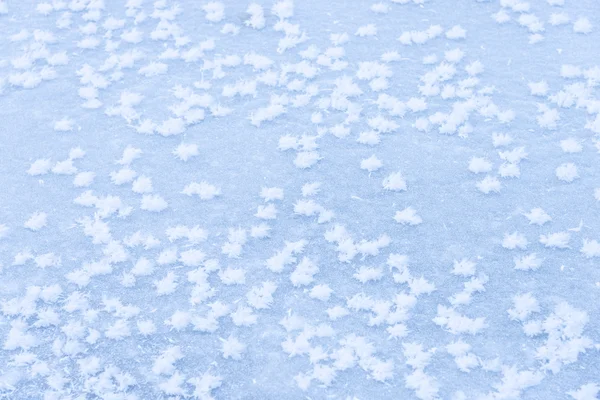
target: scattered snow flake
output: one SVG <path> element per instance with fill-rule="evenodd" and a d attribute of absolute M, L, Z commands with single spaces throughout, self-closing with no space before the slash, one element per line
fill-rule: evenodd
<path fill-rule="evenodd" d="M 160 383 L 158 387 L 164 394 L 169 395 L 186 395 L 184 389 L 180 387 L 185 381 L 185 376 L 176 371 L 170 378 L 165 381 Z"/>
<path fill-rule="evenodd" d="M 187 185 L 182 192 L 184 194 L 188 196 L 196 195 L 202 200 L 209 200 L 221 195 L 221 189 L 204 181 L 199 183 L 193 182 Z"/>
<path fill-rule="evenodd" d="M 544 30 L 544 25 L 535 14 L 521 13 L 518 19 L 519 26 L 520 25 L 528 28 L 529 32 L 534 33 L 539 32 Z"/>
<path fill-rule="evenodd" d="M 156 332 L 156 328 L 154 323 L 150 320 L 141 320 L 137 322 L 137 327 L 141 335 L 148 336 L 153 334 Z"/>
<path fill-rule="evenodd" d="M 590 33 L 592 30 L 593 26 L 587 17 L 580 17 L 574 22 L 573 26 L 573 30 L 575 33 L 586 34 Z"/>
<path fill-rule="evenodd" d="M 90 171 L 85 171 L 87 172 L 81 172 L 76 175 L 73 181 L 73 185 L 76 187 L 88 187 L 93 181 L 95 177 L 95 173 Z"/>
<path fill-rule="evenodd" d="M 383 180 L 382 185 L 385 190 L 396 191 L 403 191 L 407 189 L 407 185 L 402 173 L 398 171 L 390 174 Z"/>
<path fill-rule="evenodd" d="M 184 132 L 186 128 L 185 120 L 181 118 L 169 118 L 163 122 L 155 128 L 158 133 L 163 136 L 167 136 L 178 135 Z"/>
<path fill-rule="evenodd" d="M 199 155 L 198 146 L 195 144 L 190 144 L 182 143 L 172 152 L 179 160 L 186 161 L 191 158 Z"/>
<path fill-rule="evenodd" d="M 541 208 L 534 208 L 527 214 L 523 214 L 529 221 L 530 224 L 543 225 L 548 222 L 552 221 L 552 218 Z"/>
<path fill-rule="evenodd" d="M 294 161 L 295 166 L 301 169 L 306 169 L 311 167 L 315 164 L 321 159 L 319 153 L 315 151 L 302 151 L 298 152 Z"/>
<path fill-rule="evenodd" d="M 559 113 L 557 109 L 552 109 L 545 105 L 538 105 L 538 111 L 542 114 L 537 116 L 538 125 L 542 128 L 551 130 L 555 130 L 557 127 L 557 123 L 560 119 Z"/>
<path fill-rule="evenodd" d="M 469 168 L 468 166 L 469 171 L 473 172 L 474 173 L 485 173 L 490 172 L 492 168 L 492 164 L 486 158 L 480 157 L 473 157 L 469 162 Z"/>
<path fill-rule="evenodd" d="M 360 165 L 361 169 L 366 170 L 369 172 L 373 172 L 381 168 L 383 164 L 382 163 L 374 154 L 370 157 L 362 160 Z"/>
<path fill-rule="evenodd" d="M 575 164 L 571 163 L 564 163 L 556 168 L 556 175 L 559 180 L 570 183 L 579 177 L 577 168 Z"/>
<path fill-rule="evenodd" d="M 370 8 L 372 12 L 383 14 L 387 13 L 389 10 L 389 5 L 385 3 L 381 2 L 377 3 L 372 4 Z"/>
<path fill-rule="evenodd" d="M 264 224 L 259 224 L 261 225 L 253 226 L 251 229 L 250 236 L 254 238 L 263 239 L 268 237 L 269 236 L 269 232 L 271 228 L 268 225 Z"/>
<path fill-rule="evenodd" d="M 539 371 L 534 371 L 528 370 L 518 371 L 517 367 L 513 366 L 503 366 L 501 370 L 503 375 L 502 379 L 502 383 L 494 385 L 497 392 L 495 392 L 489 395 L 490 398 L 502 398 L 521 397 L 522 390 L 538 385 L 544 378 L 544 374 Z"/>
<path fill-rule="evenodd" d="M 202 250 L 196 249 L 188 249 L 180 253 L 179 261 L 186 266 L 198 266 L 202 264 L 206 257 L 206 254 Z"/>
<path fill-rule="evenodd" d="M 169 318 L 169 319 L 165 321 L 165 325 L 171 326 L 175 330 L 179 331 L 186 328 L 191 322 L 191 317 L 190 313 L 178 310 Z"/>
<path fill-rule="evenodd" d="M 52 163 L 50 159 L 39 159 L 34 162 L 31 165 L 27 172 L 29 175 L 34 176 L 43 175 L 48 173 L 52 166 Z"/>
<path fill-rule="evenodd" d="M 281 0 L 275 3 L 274 3 L 271 9 L 271 13 L 278 17 L 281 21 L 285 19 L 290 18 L 294 15 L 294 2 L 291 0 Z"/>
<path fill-rule="evenodd" d="M 422 218 L 417 214 L 416 210 L 411 207 L 408 207 L 401 211 L 397 211 L 394 217 L 394 220 L 399 223 L 404 225 L 408 225 L 412 226 L 422 224 Z"/>
<path fill-rule="evenodd" d="M 517 232 L 511 234 L 505 233 L 502 243 L 502 246 L 507 249 L 515 249 L 517 248 L 522 250 L 526 249 L 528 242 L 524 235 Z"/>
<path fill-rule="evenodd" d="M 466 30 L 459 25 L 455 25 L 450 29 L 445 34 L 448 39 L 456 40 L 460 39 L 464 39 L 466 36 Z"/>
<path fill-rule="evenodd" d="M 570 18 L 568 14 L 564 13 L 552 13 L 549 19 L 549 23 L 553 26 L 557 26 L 564 25 L 570 22 Z"/>
<path fill-rule="evenodd" d="M 581 253 L 584 254 L 586 258 L 600 257 L 600 244 L 598 241 L 594 240 L 584 239 L 582 248 L 580 250 Z"/>
<path fill-rule="evenodd" d="M 493 133 L 492 138 L 494 147 L 502 147 L 507 146 L 511 144 L 513 140 L 511 136 L 508 134 Z"/>
<path fill-rule="evenodd" d="M 66 117 L 54 123 L 54 130 L 60 132 L 65 132 L 72 131 L 73 129 L 74 121 Z"/>
<path fill-rule="evenodd" d="M 566 153 L 577 153 L 581 152 L 583 148 L 581 142 L 574 138 L 566 138 L 568 139 L 561 140 L 560 145 L 562 150 Z"/>
<path fill-rule="evenodd" d="M 265 19 L 263 7 L 259 4 L 255 3 L 251 3 L 248 7 L 246 11 L 249 14 L 249 18 L 244 21 L 245 25 L 251 28 L 259 30 L 265 27 Z"/>
<path fill-rule="evenodd" d="M 423 44 L 426 42 L 439 36 L 443 33 L 443 28 L 439 25 L 431 25 L 427 30 L 423 31 L 404 31 L 398 39 L 401 43 L 405 45 L 418 44 Z"/>
<path fill-rule="evenodd" d="M 458 48 L 454 48 L 456 49 L 446 51 L 444 54 L 445 55 L 444 59 L 450 63 L 455 64 L 460 62 L 464 56 L 464 52 L 460 49 Z"/>
<path fill-rule="evenodd" d="M 334 307 L 327 309 L 327 313 L 330 319 L 332 320 L 336 320 L 340 318 L 342 318 L 350 314 L 348 310 L 343 307 L 339 306 L 334 306 Z"/>
<path fill-rule="evenodd" d="M 66 160 L 57 162 L 52 169 L 52 173 L 59 175 L 72 175 L 77 173 L 77 168 L 73 165 L 73 161 L 72 159 L 68 159 Z"/>
<path fill-rule="evenodd" d="M 321 183 L 317 182 L 312 182 L 314 183 L 307 183 L 303 185 L 302 190 L 302 196 L 305 197 L 313 196 L 319 193 L 320 189 Z"/>
<path fill-rule="evenodd" d="M 298 138 L 290 135 L 285 135 L 280 137 L 278 147 L 279 150 L 284 151 L 292 149 L 297 149 L 300 145 L 298 141 Z"/>
<path fill-rule="evenodd" d="M 154 263 L 150 260 L 144 257 L 140 257 L 135 264 L 130 273 L 134 276 L 144 276 L 151 275 L 154 270 Z"/>
<path fill-rule="evenodd" d="M 203 400 L 213 400 L 212 391 L 217 388 L 221 386 L 222 382 L 222 378 L 217 375 L 213 375 L 209 372 L 205 372 L 202 376 L 198 378 L 193 378 L 186 381 L 195 387 L 193 394 L 193 396 Z"/>
<path fill-rule="evenodd" d="M 123 152 L 122 158 L 116 162 L 119 163 L 117 164 L 129 166 L 134 160 L 138 159 L 142 154 L 143 153 L 141 149 L 128 145 Z"/>
<path fill-rule="evenodd" d="M 474 275 L 476 270 L 476 263 L 468 259 L 463 259 L 460 261 L 454 261 L 453 270 L 451 271 L 453 275 L 465 276 L 465 277 Z"/>
<path fill-rule="evenodd" d="M 177 287 L 177 278 L 176 274 L 171 270 L 164 278 L 158 281 L 153 281 L 156 288 L 157 296 L 169 295 L 173 293 Z"/>
<path fill-rule="evenodd" d="M 76 148 L 71 148 L 69 152 L 69 159 L 72 160 L 80 159 L 84 157 L 86 153 L 85 152 L 84 150 L 79 147 L 74 147 Z"/>
<path fill-rule="evenodd" d="M 117 19 L 113 17 L 110 17 L 105 20 L 103 24 L 103 28 L 109 31 L 117 30 L 123 28 L 125 25 L 125 20 L 123 19 Z"/>
<path fill-rule="evenodd" d="M 222 355 L 224 359 L 230 358 L 234 360 L 241 360 L 242 356 L 246 349 L 246 345 L 242 343 L 236 338 L 230 335 L 227 339 L 221 339 L 222 343 Z"/>
<path fill-rule="evenodd" d="M 266 203 L 267 202 L 277 200 L 283 200 L 284 194 L 283 189 L 275 187 L 268 188 L 264 186 L 261 190 L 260 197 L 264 199 Z"/>
<path fill-rule="evenodd" d="M 119 319 L 104 332 L 104 335 L 108 338 L 114 340 L 120 340 L 126 337 L 131 336 L 131 332 L 126 319 Z"/>
<path fill-rule="evenodd" d="M 5 224 L 0 224 L 0 239 L 1 239 L 7 236 L 9 229 Z"/>
<path fill-rule="evenodd" d="M 34 231 L 38 231 L 47 225 L 47 214 L 43 212 L 36 212 L 31 215 L 29 219 L 25 222 L 24 227 L 30 230 Z"/>
<path fill-rule="evenodd" d="M 433 400 L 438 398 L 439 386 L 436 379 L 428 375 L 421 369 L 415 369 L 413 372 L 405 376 L 405 387 L 415 391 L 415 395 L 418 399 L 425 400 Z"/>
<path fill-rule="evenodd" d="M 120 38 L 125 42 L 135 44 L 141 43 L 143 40 L 144 33 L 136 28 L 135 27 L 125 32 L 123 32 L 120 36 Z"/>
<path fill-rule="evenodd" d="M 355 33 L 355 35 L 361 37 L 376 36 L 377 34 L 377 27 L 373 24 L 368 24 L 360 27 L 359 27 Z"/>
<path fill-rule="evenodd" d="M 132 188 L 133 192 L 141 194 L 150 193 L 151 193 L 153 189 L 152 182 L 151 178 L 148 177 L 144 175 L 141 175 L 134 180 L 132 184 Z"/>
<path fill-rule="evenodd" d="M 141 205 L 141 209 L 147 211 L 156 212 L 160 212 L 164 210 L 168 207 L 168 203 L 159 195 L 155 195 L 145 194 L 142 198 Z"/>
<path fill-rule="evenodd" d="M 410 288 L 411 295 L 418 296 L 422 294 L 429 294 L 435 291 L 435 285 L 422 277 L 418 278 L 414 278 L 410 279 L 408 283 Z"/>
<path fill-rule="evenodd" d="M 546 81 L 540 81 L 538 82 L 531 82 L 528 84 L 530 91 L 531 95 L 538 96 L 546 96 L 547 93 L 549 89 L 549 87 Z"/>
<path fill-rule="evenodd" d="M 476 186 L 482 193 L 486 194 L 495 193 L 499 193 L 501 188 L 501 184 L 499 180 L 495 177 L 491 176 L 486 176 L 483 180 L 478 182 Z"/>
<path fill-rule="evenodd" d="M 316 285 L 310 290 L 309 295 L 309 297 L 325 302 L 327 302 L 333 292 L 333 290 L 326 284 L 318 284 L 320 285 Z"/>
<path fill-rule="evenodd" d="M 225 285 L 230 285 L 239 284 L 241 285 L 245 284 L 246 280 L 245 276 L 246 272 L 244 269 L 237 269 L 229 267 L 219 272 L 219 277 Z"/>
<path fill-rule="evenodd" d="M 342 124 L 338 124 L 329 128 L 329 132 L 336 137 L 341 139 L 347 137 L 350 133 L 350 128 L 347 126 Z"/>
<path fill-rule="evenodd" d="M 508 310 L 508 313 L 511 319 L 516 320 L 523 321 L 527 319 L 532 313 L 540 312 L 540 306 L 537 300 L 533 297 L 531 293 L 526 293 L 521 295 L 517 295 L 513 297 L 514 308 Z"/>
<path fill-rule="evenodd" d="M 395 339 L 406 337 L 409 333 L 407 327 L 403 324 L 400 323 L 389 326 L 386 330 L 386 331 L 389 335 L 390 338 Z"/>
<path fill-rule="evenodd" d="M 428 108 L 426 100 L 424 98 L 420 98 L 412 97 L 406 102 L 406 106 L 414 113 L 424 111 Z"/>
<path fill-rule="evenodd" d="M 256 309 L 267 309 L 271 307 L 273 300 L 273 295 L 277 288 L 277 285 L 270 281 L 266 281 L 260 286 L 254 286 L 246 295 L 249 305 Z"/>
<path fill-rule="evenodd" d="M 547 336 L 547 341 L 537 348 L 536 356 L 542 363 L 542 370 L 549 370 L 556 374 L 560 371 L 562 365 L 567 365 L 576 362 L 580 353 L 586 352 L 586 349 L 593 347 L 593 341 L 582 334 L 586 324 L 589 322 L 589 317 L 586 311 L 582 311 L 575 308 L 565 302 L 561 302 L 555 307 L 554 312 L 550 315 L 542 322 L 543 334 Z"/>
<path fill-rule="evenodd" d="M 261 219 L 270 220 L 275 219 L 277 214 L 277 210 L 274 204 L 273 205 L 272 203 L 265 206 L 258 206 L 256 214 L 254 216 Z"/>
<path fill-rule="evenodd" d="M 582 71 L 580 67 L 575 65 L 569 64 L 563 64 L 561 67 L 560 71 L 560 75 L 564 78 L 571 79 L 580 77 L 582 75 Z"/>
<path fill-rule="evenodd" d="M 308 285 L 313 282 L 314 278 L 312 277 L 320 271 L 317 265 L 307 257 L 304 257 L 297 265 L 294 271 L 290 274 L 290 279 L 292 283 L 295 287 Z"/>
<path fill-rule="evenodd" d="M 593 383 L 587 383 L 582 385 L 579 389 L 567 392 L 567 394 L 575 400 L 596 400 L 598 395 L 600 392 L 600 385 Z"/>
<path fill-rule="evenodd" d="M 569 243 L 571 235 L 569 232 L 557 232 L 559 233 L 554 233 L 547 235 L 540 235 L 539 241 L 543 244 L 548 248 L 557 248 L 562 249 L 569 248 Z"/>
<path fill-rule="evenodd" d="M 376 268 L 363 266 L 352 276 L 363 284 L 370 281 L 376 281 L 380 280 L 383 276 L 383 268 Z"/>
<path fill-rule="evenodd" d="M 499 24 L 503 24 L 511 20 L 511 17 L 503 8 L 496 13 L 492 14 L 492 18 Z"/>
<path fill-rule="evenodd" d="M 485 318 L 481 317 L 473 319 L 462 315 L 456 312 L 453 308 L 449 308 L 438 304 L 437 311 L 437 316 L 432 320 L 435 324 L 446 328 L 451 333 L 456 335 L 462 333 L 475 335 L 487 326 L 485 322 Z"/>
<path fill-rule="evenodd" d="M 257 316 L 253 312 L 251 308 L 243 306 L 239 306 L 236 311 L 232 312 L 230 316 L 234 325 L 239 326 L 249 326 L 254 325 L 257 321 Z"/>
<path fill-rule="evenodd" d="M 373 130 L 369 131 L 365 131 L 360 133 L 357 142 L 362 144 L 374 146 L 380 143 L 380 136 L 378 132 Z"/>
<path fill-rule="evenodd" d="M 520 176 L 520 168 L 518 164 L 514 163 L 502 163 L 498 170 L 498 173 L 501 177 L 506 178 L 519 178 Z"/>
<path fill-rule="evenodd" d="M 170 346 L 161 353 L 155 360 L 152 368 L 152 372 L 156 375 L 166 375 L 168 376 L 173 374 L 176 372 L 175 363 L 183 358 L 183 354 L 179 346 Z"/>
<path fill-rule="evenodd" d="M 541 265 L 543 261 L 537 257 L 536 253 L 534 253 L 515 259 L 515 269 L 520 270 L 537 270 Z"/>
<path fill-rule="evenodd" d="M 460 371 L 468 373 L 474 368 L 478 367 L 480 364 L 479 358 L 472 353 L 467 353 L 467 354 L 459 356 L 455 358 L 455 362 Z"/>
<path fill-rule="evenodd" d="M 256 70 L 265 70 L 269 68 L 273 63 L 271 59 L 265 56 L 258 54 L 254 52 L 249 53 L 245 54 L 243 59 L 244 65 L 250 65 Z"/>
<path fill-rule="evenodd" d="M 482 63 L 478 60 L 476 60 L 465 67 L 465 71 L 471 76 L 475 76 L 480 74 L 484 72 L 485 69 L 483 63 Z"/>
<path fill-rule="evenodd" d="M 127 167 L 125 167 L 118 171 L 114 171 L 110 173 L 111 181 L 116 185 L 121 185 L 132 182 L 136 178 L 137 174 L 135 171 Z"/>
<path fill-rule="evenodd" d="M 527 158 L 528 157 L 528 153 L 526 151 L 524 147 L 519 147 L 510 151 L 500 152 L 498 152 L 500 158 L 507 162 L 516 164 L 520 163 L 520 161 Z"/>
<path fill-rule="evenodd" d="M 168 64 L 163 63 L 159 62 L 152 62 L 142 67 L 138 71 L 138 73 L 146 77 L 151 77 L 166 74 L 168 70 Z"/>
<path fill-rule="evenodd" d="M 56 255 L 53 253 L 47 253 L 45 254 L 39 255 L 34 258 L 35 265 L 36 264 L 39 268 L 56 267 L 61 265 L 61 257 Z"/>
<path fill-rule="evenodd" d="M 544 40 L 544 36 L 538 33 L 533 34 L 529 35 L 529 44 L 535 44 L 540 42 Z"/>

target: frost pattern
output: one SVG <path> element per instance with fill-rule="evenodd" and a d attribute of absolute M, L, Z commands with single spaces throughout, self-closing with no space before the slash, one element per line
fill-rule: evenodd
<path fill-rule="evenodd" d="M 600 260 L 600 67 L 596 56 L 599 5 L 591 0 L 515 1 L 384 0 L 375 2 L 301 1 L 44 0 L 36 2 L 0 0 L 0 95 L 3 126 L 0 153 L 0 397 L 14 399 L 299 399 L 516 399 L 551 398 L 596 399 L 600 392 L 599 336 Z"/>

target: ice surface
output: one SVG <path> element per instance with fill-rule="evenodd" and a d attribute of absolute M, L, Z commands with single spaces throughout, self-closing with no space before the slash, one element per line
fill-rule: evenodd
<path fill-rule="evenodd" d="M 12 399 L 455 399 L 596 399 L 600 389 L 600 69 L 598 58 L 600 4 L 595 0 L 380 0 L 212 1 L 198 0 L 0 0 L 0 397 Z"/>

